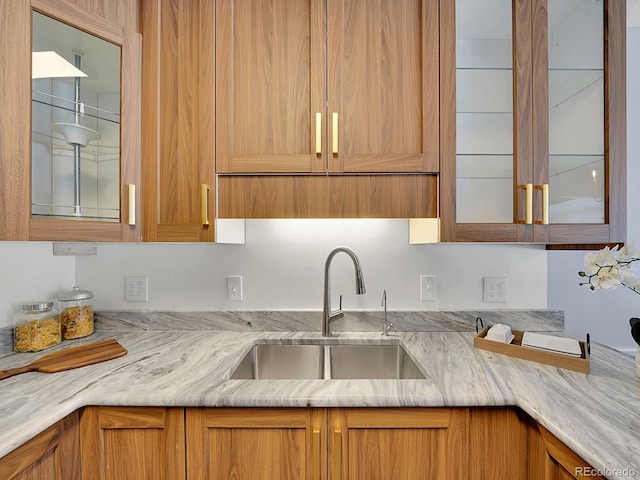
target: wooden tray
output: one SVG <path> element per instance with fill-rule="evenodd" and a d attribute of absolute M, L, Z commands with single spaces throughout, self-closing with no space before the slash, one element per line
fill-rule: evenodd
<path fill-rule="evenodd" d="M 555 353 L 528 347 L 524 347 L 521 345 L 524 332 L 513 330 L 514 340 L 509 344 L 486 339 L 486 335 L 488 331 L 489 327 L 484 327 L 474 338 L 474 346 L 477 348 L 518 358 L 572 370 L 587 374 L 590 372 L 589 347 L 586 342 L 582 341 L 579 342 L 582 353 L 581 357 L 576 357 L 559 353 Z"/>

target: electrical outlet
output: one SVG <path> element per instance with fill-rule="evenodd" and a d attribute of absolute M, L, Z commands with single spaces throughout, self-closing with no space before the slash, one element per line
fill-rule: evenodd
<path fill-rule="evenodd" d="M 420 275 L 420 300 L 424 302 L 436 300 L 436 275 Z"/>
<path fill-rule="evenodd" d="M 125 279 L 125 300 L 133 302 L 148 302 L 148 276 L 127 276 Z"/>
<path fill-rule="evenodd" d="M 483 277 L 484 293 L 484 297 L 483 301 L 487 303 L 507 302 L 507 277 Z"/>
<path fill-rule="evenodd" d="M 228 288 L 227 297 L 229 301 L 243 301 L 242 276 L 240 275 L 233 275 L 231 276 L 227 276 L 227 286 Z"/>

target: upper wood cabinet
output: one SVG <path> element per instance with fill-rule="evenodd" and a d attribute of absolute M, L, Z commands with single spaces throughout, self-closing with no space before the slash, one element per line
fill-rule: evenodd
<path fill-rule="evenodd" d="M 133 241 L 140 238 L 138 201 L 140 188 L 140 98 L 141 35 L 137 32 L 138 2 L 133 0 L 105 4 L 88 0 L 18 0 L 0 5 L 0 46 L 2 62 L 0 77 L 0 100 L 4 108 L 0 124 L 0 240 Z M 32 81 L 32 41 L 35 51 L 52 50 L 68 61 L 83 56 L 82 45 L 76 44 L 80 35 L 116 49 L 115 62 L 119 63 L 119 94 L 101 90 L 100 68 L 91 68 L 89 55 L 100 56 L 92 49 L 84 57 L 88 77 L 76 82 L 76 96 L 72 79 L 61 79 L 48 73 Z M 57 133 L 51 124 L 69 122 L 86 127 L 85 123 L 91 124 L 101 137 L 88 147 L 81 142 Z M 42 19 L 79 34 L 66 36 L 57 35 L 50 48 L 42 41 L 43 24 L 35 19 Z M 103 202 L 106 191 L 110 192 L 109 200 Z M 76 120 L 65 120 L 69 115 Z"/>
<path fill-rule="evenodd" d="M 623 242 L 626 235 L 625 30 L 625 1 L 503 0 L 487 3 L 470 0 L 441 1 L 441 200 L 442 237 L 443 241 L 497 241 L 572 244 Z"/>
<path fill-rule="evenodd" d="M 419 172 L 437 172 L 439 167 L 438 102 L 439 29 L 438 2 L 429 0 L 360 2 L 349 0 L 306 0 L 262 2 L 219 0 L 216 7 L 216 116 L 216 165 L 218 173 Z"/>
<path fill-rule="evenodd" d="M 150 0 L 142 2 L 143 60 L 142 78 L 144 95 L 142 108 L 143 126 L 142 167 L 144 188 L 143 209 L 143 241 L 182 241 L 189 242 L 214 240 L 215 203 L 215 176 L 214 169 L 215 141 L 215 73 L 215 37 L 215 1 Z"/>

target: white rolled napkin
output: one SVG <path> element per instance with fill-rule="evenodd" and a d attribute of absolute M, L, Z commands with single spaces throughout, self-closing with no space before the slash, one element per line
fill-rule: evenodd
<path fill-rule="evenodd" d="M 507 325 L 501 324 L 496 324 L 489 329 L 487 333 L 485 338 L 491 340 L 504 343 L 510 343 L 514 339 L 514 335 L 512 334 L 511 327 Z"/>

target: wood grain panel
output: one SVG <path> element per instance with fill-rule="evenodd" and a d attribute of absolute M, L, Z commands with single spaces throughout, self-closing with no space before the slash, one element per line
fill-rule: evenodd
<path fill-rule="evenodd" d="M 0 460 L 0 478 L 18 480 L 79 480 L 81 477 L 79 431 L 79 414 L 74 412 L 13 451 Z"/>
<path fill-rule="evenodd" d="M 605 480 L 603 476 L 598 476 L 596 471 L 591 469 L 590 465 L 542 426 L 526 416 L 524 420 L 527 427 L 528 443 L 528 478 L 544 480 L 574 480 L 578 478 L 593 478 Z"/>
<path fill-rule="evenodd" d="M 324 113 L 324 62 L 323 5 L 319 0 L 272 1 L 256 2 L 237 0 L 217 1 L 218 28 L 216 41 L 217 61 L 216 93 L 217 97 L 217 172 L 305 172 L 324 168 L 323 156 L 315 154 L 315 112 Z M 261 158 L 254 166 L 241 160 L 248 157 Z"/>
<path fill-rule="evenodd" d="M 139 7 L 141 2 L 137 0 L 121 0 L 115 1 L 93 0 L 67 0 L 79 8 L 94 15 L 99 16 L 133 31 L 139 31 Z"/>
<path fill-rule="evenodd" d="M 31 188 L 30 167 L 31 145 L 30 107 L 31 85 L 30 77 L 31 67 L 30 54 L 31 10 L 28 0 L 11 1 L 0 4 L 0 56 L 4 65 L 0 70 L 0 103 L 4 111 L 0 117 L 0 240 L 27 240 L 29 236 L 29 220 L 31 213 Z"/>
<path fill-rule="evenodd" d="M 159 96 L 160 100 L 159 135 L 159 154 L 158 181 L 160 194 L 158 215 L 160 224 L 197 224 L 200 219 L 200 185 L 198 179 L 199 168 L 198 147 L 198 112 L 197 105 L 198 83 L 198 27 L 199 23 L 198 9 L 177 0 L 160 0 L 160 34 L 159 38 L 160 64 L 160 77 Z"/>
<path fill-rule="evenodd" d="M 297 409 L 223 408 L 219 409 L 187 409 L 187 442 L 189 450 L 188 478 L 199 480 L 219 478 L 284 479 L 305 479 L 322 478 L 325 453 L 320 451 L 322 441 L 312 432 L 321 430 L 323 414 L 322 409 Z"/>
<path fill-rule="evenodd" d="M 355 408 L 351 409 L 330 409 L 328 422 L 329 464 L 330 479 L 340 478 L 355 479 L 386 479 L 391 474 L 395 478 L 428 479 L 468 479 L 468 458 L 467 443 L 469 423 L 467 409 L 416 408 L 396 409 Z"/>
<path fill-rule="evenodd" d="M 523 224 L 526 217 L 526 204 L 519 193 L 518 186 L 532 182 L 534 164 L 533 151 L 533 62 L 532 27 L 532 4 L 530 0 L 514 0 L 513 44 L 514 96 L 514 166 L 515 180 L 514 191 L 514 222 L 518 224 L 516 241 L 533 241 L 533 226 Z"/>
<path fill-rule="evenodd" d="M 118 45 L 122 44 L 123 23 L 115 22 L 97 14 L 91 10 L 92 0 L 78 0 L 74 3 L 67 0 L 31 0 L 31 4 L 34 9 L 50 17 L 73 26 Z M 89 5 L 86 9 L 85 2 Z"/>
<path fill-rule="evenodd" d="M 142 211 L 140 203 L 142 189 L 141 180 L 141 124 L 142 92 L 141 88 L 142 68 L 142 38 L 140 34 L 132 30 L 126 29 L 123 35 L 121 82 L 121 117 L 124 128 L 121 128 L 121 160 L 120 173 L 121 181 L 120 198 L 121 240 L 128 242 L 137 242 L 141 240 L 141 225 Z M 135 225 L 129 225 L 128 183 L 136 186 Z"/>
<path fill-rule="evenodd" d="M 357 218 L 361 217 L 382 218 L 434 218 L 437 214 L 437 177 L 430 175 L 310 176 L 222 176 L 218 178 L 219 198 L 219 218 Z"/>
<path fill-rule="evenodd" d="M 214 224 L 202 225 L 201 184 L 207 184 L 210 190 L 207 205 L 210 219 L 214 218 L 215 204 L 215 104 L 214 79 L 215 65 L 213 44 L 215 36 L 215 5 L 207 1 L 180 2 L 175 0 L 152 0 L 142 4 L 143 54 L 143 89 L 145 93 L 142 106 L 143 130 L 143 149 L 142 172 L 144 188 L 143 209 L 143 240 L 148 241 L 214 241 Z M 184 237 L 179 236 L 180 231 L 187 233 Z"/>
<path fill-rule="evenodd" d="M 523 479 L 527 478 L 527 456 L 522 454 L 527 450 L 527 429 L 514 410 L 502 408 L 475 408 L 470 410 L 470 452 L 469 459 L 470 479 L 482 480 L 486 479 L 499 480 Z"/>
<path fill-rule="evenodd" d="M 455 14 L 455 1 L 443 1 L 440 6 L 440 76 L 439 80 L 440 86 L 439 106 L 440 110 L 440 138 L 439 142 L 440 150 L 440 180 L 441 186 L 439 194 L 441 225 L 441 241 L 446 242 L 460 241 L 456 235 L 456 98 L 456 59 L 455 55 L 456 43 Z"/>
<path fill-rule="evenodd" d="M 82 442 L 82 479 L 121 480 L 179 480 L 185 478 L 185 449 L 184 410 L 180 408 L 144 407 L 86 407 L 82 412 L 80 421 Z"/>
<path fill-rule="evenodd" d="M 626 204 L 627 191 L 626 186 L 626 81 L 626 2 L 611 0 L 607 0 L 605 5 L 605 156 L 608 166 L 608 174 L 606 178 L 608 214 L 606 219 L 611 227 L 609 242 L 624 242 L 626 238 L 627 215 Z"/>
<path fill-rule="evenodd" d="M 330 156 L 329 171 L 362 172 L 395 172 L 402 169 L 394 163 L 402 163 L 408 153 L 421 157 L 418 165 L 409 165 L 407 171 L 438 171 L 438 2 L 416 0 L 403 2 L 380 0 L 365 3 L 347 0 L 333 0 L 328 3 L 329 18 L 328 49 L 329 54 L 328 73 L 328 117 L 336 111 L 339 115 L 339 153 Z"/>
<path fill-rule="evenodd" d="M 94 242 L 98 241 L 113 242 L 119 242 L 122 238 L 122 227 L 120 223 L 110 222 L 83 221 L 71 220 L 64 220 L 49 218 L 31 218 L 29 239 L 37 241 L 87 241 Z"/>
<path fill-rule="evenodd" d="M 549 83 L 548 60 L 548 14 L 546 1 L 534 1 L 532 5 L 532 77 L 532 87 L 535 94 L 535 101 L 532 105 L 532 123 L 535 127 L 533 131 L 532 157 L 533 161 L 532 182 L 537 186 L 549 183 Z M 543 206 L 541 190 L 534 189 L 533 208 L 533 222 L 542 221 L 542 210 Z M 549 242 L 549 228 L 545 225 L 534 225 L 533 230 L 533 242 Z"/>

